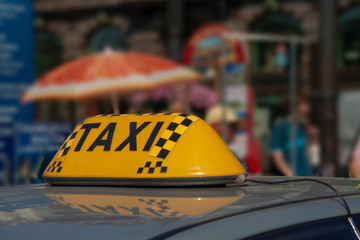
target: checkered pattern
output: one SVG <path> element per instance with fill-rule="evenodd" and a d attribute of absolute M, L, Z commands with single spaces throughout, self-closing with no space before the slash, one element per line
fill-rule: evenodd
<path fill-rule="evenodd" d="M 48 166 L 47 171 L 47 172 L 54 173 L 52 172 L 57 172 L 57 173 L 61 172 L 62 168 L 63 168 L 62 165 L 62 161 L 53 161 L 53 163 L 52 164 Z"/>
<path fill-rule="evenodd" d="M 73 133 L 69 136 L 63 144 L 60 149 L 56 154 L 52 161 L 50 163 L 46 171 L 46 172 L 51 173 L 60 173 L 63 168 L 63 163 L 65 159 L 59 160 L 60 159 L 64 156 L 66 156 L 69 151 L 72 144 L 78 132 L 82 125 L 78 125 L 80 126 L 77 126 Z"/>
<path fill-rule="evenodd" d="M 172 113 L 166 112 L 168 113 L 138 113 L 135 115 L 140 116 L 156 115 L 174 115 L 177 113 Z"/>
<path fill-rule="evenodd" d="M 59 203 L 69 207 L 72 208 L 77 208 L 81 210 L 83 210 L 83 209 L 79 207 L 79 205 L 71 203 L 71 201 L 67 201 L 67 198 L 63 198 L 65 197 L 61 194 L 46 193 L 47 197 L 49 197 L 54 201 L 59 202 Z"/>
<path fill-rule="evenodd" d="M 147 204 L 151 206 L 148 210 L 150 209 L 157 214 L 162 216 L 173 217 L 181 217 L 186 216 L 179 212 L 174 210 L 167 206 L 168 202 L 167 200 L 163 200 L 157 201 L 154 199 L 144 199 L 140 198 L 142 199 L 138 199 L 139 201 Z"/>
<path fill-rule="evenodd" d="M 63 144 L 58 153 L 57 154 L 57 159 L 62 158 L 60 157 L 66 156 L 77 134 L 78 130 L 76 129 L 68 138 Z"/>
<path fill-rule="evenodd" d="M 149 205 L 157 205 L 161 206 L 168 203 L 168 201 L 166 200 L 162 200 L 158 202 L 154 199 L 147 199 L 139 198 L 141 199 L 137 199 L 141 202 L 145 203 Z"/>
<path fill-rule="evenodd" d="M 66 205 L 71 207 L 72 205 L 66 201 L 62 195 L 52 194 L 47 194 L 47 196 L 56 201 L 61 203 L 62 204 Z"/>
<path fill-rule="evenodd" d="M 155 164 L 155 166 L 151 166 L 152 164 L 152 162 L 146 162 L 144 167 L 142 167 L 138 168 L 137 174 L 140 174 L 144 172 L 144 170 L 147 170 L 147 173 L 150 174 L 154 173 L 156 169 L 159 169 L 160 173 L 165 173 L 167 172 L 167 168 L 166 166 L 162 166 L 162 161 L 157 161 Z"/>
<path fill-rule="evenodd" d="M 129 114 L 100 114 L 89 118 L 107 117 L 111 117 L 128 116 L 130 115 L 141 116 L 160 115 L 178 115 L 181 113 L 171 113 L 168 112 L 164 113 L 145 113 Z"/>
<path fill-rule="evenodd" d="M 193 122 L 199 119 L 199 118 L 193 115 L 183 114 L 179 114 L 179 115 L 175 117 L 164 132 L 163 132 L 158 141 L 155 145 L 151 150 L 149 154 L 151 156 L 163 159 L 165 159 L 181 136 L 188 128 Z"/>

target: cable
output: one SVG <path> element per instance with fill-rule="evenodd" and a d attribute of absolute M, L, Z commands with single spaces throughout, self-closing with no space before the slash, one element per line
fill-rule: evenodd
<path fill-rule="evenodd" d="M 279 184 L 295 182 L 315 182 L 323 185 L 331 189 L 341 200 L 342 201 L 347 212 L 347 217 L 351 217 L 351 212 L 349 207 L 346 201 L 339 191 L 329 184 L 319 180 L 306 178 L 301 178 L 303 179 L 295 179 L 279 181 L 272 182 L 266 181 L 262 181 L 251 179 L 247 179 L 247 182 L 251 182 L 261 184 Z"/>

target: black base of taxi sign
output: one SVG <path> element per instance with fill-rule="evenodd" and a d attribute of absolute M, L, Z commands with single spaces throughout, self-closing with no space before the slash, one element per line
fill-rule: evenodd
<path fill-rule="evenodd" d="M 235 176 L 215 177 L 189 178 L 173 178 L 141 179 L 117 178 L 73 178 L 49 177 L 51 178 L 44 177 L 45 181 L 54 185 L 64 185 L 79 186 L 83 185 L 90 186 L 122 186 L 126 187 L 130 186 L 135 187 L 139 187 L 174 186 L 182 187 L 183 186 L 192 186 L 215 185 L 224 185 L 228 183 L 233 183 L 237 180 L 238 176 L 234 175 Z"/>
<path fill-rule="evenodd" d="M 247 173 L 245 169 L 216 132 L 205 122 L 194 115 L 175 113 L 157 114 L 107 115 L 101 115 L 87 119 L 75 129 L 63 144 L 45 170 L 43 176 L 46 182 L 55 185 L 92 185 L 131 186 L 166 186 L 215 185 L 231 183 L 239 180 L 244 181 Z"/>

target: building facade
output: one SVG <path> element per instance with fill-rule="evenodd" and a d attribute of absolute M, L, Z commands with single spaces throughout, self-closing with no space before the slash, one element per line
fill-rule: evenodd
<path fill-rule="evenodd" d="M 38 77 L 61 63 L 87 54 L 102 51 L 106 46 L 118 50 L 138 51 L 170 57 L 180 61 L 184 45 L 194 31 L 205 24 L 215 22 L 223 23 L 239 32 L 290 35 L 296 35 L 317 40 L 311 44 L 303 44 L 298 47 L 298 63 L 299 91 L 309 96 L 314 103 L 313 121 L 318 124 L 324 121 L 328 121 L 327 138 L 334 139 L 325 145 L 331 148 L 336 140 L 336 131 L 330 130 L 336 128 L 336 112 L 337 96 L 348 89 L 360 89 L 360 27 L 360 0 L 317 1 L 305 0 L 167 0 L 36 0 L 35 6 L 36 18 L 35 26 L 36 30 L 36 73 Z M 257 107 L 270 109 L 270 124 L 281 111 L 283 98 L 289 92 L 289 45 L 285 43 L 248 42 L 248 84 L 254 89 Z M 328 60 L 324 61 L 326 54 L 323 45 L 330 40 L 335 54 L 330 53 Z M 323 71 L 332 73 L 324 78 Z M 333 38 L 323 39 L 333 33 Z M 328 4 L 333 5 L 333 9 L 327 8 Z M 333 11 L 331 15 L 327 15 L 327 11 Z M 327 113 L 324 103 L 328 104 Z M 326 16 L 333 16 L 329 20 Z"/>

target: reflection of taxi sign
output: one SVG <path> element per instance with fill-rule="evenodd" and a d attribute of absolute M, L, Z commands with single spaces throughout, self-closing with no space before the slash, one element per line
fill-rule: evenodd
<path fill-rule="evenodd" d="M 44 178 L 46 182 L 56 185 L 98 185 L 141 186 L 223 184 L 245 179 L 246 171 L 226 145 L 207 123 L 193 115 L 164 113 L 166 114 L 121 115 L 103 115 L 90 118 L 77 127 L 64 143 L 46 169 L 44 173 Z"/>
<path fill-rule="evenodd" d="M 170 188 L 162 194 L 154 193 L 150 190 L 142 190 L 141 194 L 136 194 L 129 192 L 125 189 L 122 189 L 121 193 L 115 194 L 110 194 L 102 189 L 95 189 L 91 188 L 91 191 L 79 192 L 68 192 L 63 189 L 46 188 L 46 195 L 52 199 L 66 206 L 88 213 L 95 213 L 109 215 L 134 216 L 161 217 L 172 218 L 188 216 L 196 216 L 208 213 L 224 207 L 237 201 L 243 198 L 244 192 L 238 191 L 224 194 L 220 192 L 216 192 L 217 195 L 209 194 L 209 190 L 199 189 L 195 192 L 191 189 L 184 189 L 189 191 L 183 191 L 173 194 Z"/>

